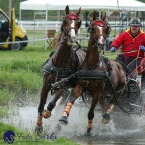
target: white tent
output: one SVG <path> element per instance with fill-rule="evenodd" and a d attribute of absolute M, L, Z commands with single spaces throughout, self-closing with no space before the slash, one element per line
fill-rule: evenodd
<path fill-rule="evenodd" d="M 144 11 L 145 9 L 145 4 L 135 0 L 87 0 L 83 1 L 75 0 L 70 1 L 68 0 L 33 0 L 26 0 L 28 1 L 21 2 L 20 5 L 20 10 L 65 10 L 63 9 L 67 6 L 65 5 L 69 5 L 70 9 L 75 10 L 81 7 L 82 10 L 95 9 L 95 10 L 99 9 L 116 10 L 121 9 L 119 10 L 137 11 Z"/>
<path fill-rule="evenodd" d="M 46 12 L 46 23 L 47 21 L 48 10 L 64 10 L 67 4 L 68 5 L 69 5 L 70 10 L 78 10 L 80 6 L 82 10 L 112 10 L 129 11 L 134 11 L 132 12 L 139 11 L 145 11 L 145 3 L 142 3 L 138 1 L 134 0 L 83 0 L 85 1 L 77 0 L 70 0 L 72 1 L 66 0 L 26 0 L 28 1 L 20 2 L 20 12 L 19 19 L 21 22 L 21 10 L 45 10 Z"/>
<path fill-rule="evenodd" d="M 21 23 L 21 10 L 45 10 L 46 12 L 46 23 L 47 21 L 48 10 L 64 10 L 67 4 L 68 5 L 69 5 L 70 10 L 78 10 L 80 6 L 82 10 L 113 10 L 130 11 L 145 11 L 145 3 L 142 3 L 138 1 L 134 0 L 86 0 L 82 2 L 81 0 L 71 0 L 73 1 L 65 0 L 26 0 L 28 1 L 20 2 L 20 12 L 19 19 Z"/>

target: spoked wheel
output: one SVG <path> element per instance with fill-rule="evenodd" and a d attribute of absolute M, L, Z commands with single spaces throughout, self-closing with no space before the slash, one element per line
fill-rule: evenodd
<path fill-rule="evenodd" d="M 141 114 L 142 112 L 143 105 L 142 101 L 142 97 L 143 97 L 141 92 L 139 86 L 135 80 L 130 80 L 128 83 L 126 88 L 123 93 L 118 99 L 117 101 L 120 109 L 127 113 L 132 114 Z"/>
<path fill-rule="evenodd" d="M 145 74 L 142 74 L 141 81 L 141 87 L 142 95 L 143 101 L 142 99 L 143 105 L 143 112 L 145 115 Z"/>

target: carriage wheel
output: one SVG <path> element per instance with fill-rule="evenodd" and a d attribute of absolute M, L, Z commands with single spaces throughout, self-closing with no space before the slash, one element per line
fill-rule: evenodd
<path fill-rule="evenodd" d="M 143 97 L 141 92 L 139 86 L 136 81 L 132 80 L 131 79 L 128 83 L 126 88 L 121 96 L 120 96 L 118 100 L 118 104 L 120 107 L 121 108 L 127 113 L 134 114 L 141 114 L 142 112 L 143 103 L 142 100 Z"/>
<path fill-rule="evenodd" d="M 142 74 L 141 81 L 141 88 L 143 99 L 143 107 L 144 105 L 143 109 L 143 113 L 145 113 L 145 73 L 143 76 Z"/>

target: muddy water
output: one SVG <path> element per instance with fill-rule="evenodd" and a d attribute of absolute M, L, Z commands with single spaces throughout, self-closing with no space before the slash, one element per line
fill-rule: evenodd
<path fill-rule="evenodd" d="M 64 107 L 63 105 L 59 105 L 59 101 L 57 105 L 57 106 L 52 112 L 52 116 L 48 119 L 43 119 L 43 123 L 44 133 L 48 134 L 54 132 L 57 136 L 58 137 L 63 136 L 74 140 L 75 141 L 79 142 L 80 144 L 87 145 L 105 144 L 109 145 L 120 144 L 145 144 L 145 116 L 144 114 L 140 116 L 136 115 L 132 115 L 126 114 L 122 112 L 113 112 L 111 115 L 111 121 L 107 124 L 106 125 L 102 124 L 102 113 L 99 111 L 95 111 L 95 115 L 93 128 L 91 137 L 86 137 L 84 136 L 86 129 L 88 108 L 83 104 L 80 105 L 78 102 L 74 105 L 71 111 L 68 121 L 68 125 L 64 126 L 60 125 L 58 120 L 62 116 Z M 3 122 L 7 123 L 12 124 L 25 130 L 32 132 L 34 131 L 37 117 L 37 104 L 38 102 L 33 103 L 28 101 L 25 105 L 21 106 L 22 105 L 17 105 L 10 110 L 9 113 L 9 117 L 3 118 Z"/>

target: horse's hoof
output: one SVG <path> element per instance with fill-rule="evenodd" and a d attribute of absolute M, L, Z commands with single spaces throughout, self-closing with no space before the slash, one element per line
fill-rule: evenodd
<path fill-rule="evenodd" d="M 86 134 L 85 132 L 85 136 L 91 136 L 91 130 L 93 129 L 89 128 L 88 127 Z"/>
<path fill-rule="evenodd" d="M 59 122 L 63 125 L 67 125 L 68 123 L 67 117 L 65 116 L 63 116 L 60 120 L 59 118 Z"/>
<path fill-rule="evenodd" d="M 42 134 L 43 130 L 43 126 L 36 126 L 35 129 L 35 133 L 38 134 Z"/>
<path fill-rule="evenodd" d="M 85 134 L 85 136 L 89 136 L 87 137 L 91 136 L 90 130 L 88 133 L 88 130 Z"/>
<path fill-rule="evenodd" d="M 103 117 L 102 122 L 103 124 L 107 124 L 110 120 L 110 115 L 107 113 L 105 113 L 105 114 L 101 116 Z"/>
<path fill-rule="evenodd" d="M 47 110 L 44 110 L 43 115 L 44 118 L 46 119 L 50 117 L 51 116 L 51 112 Z"/>
<path fill-rule="evenodd" d="M 105 124 L 106 124 L 111 120 L 103 119 L 102 119 L 102 123 Z"/>
<path fill-rule="evenodd" d="M 86 136 L 91 136 L 91 133 L 90 132 L 86 132 L 85 135 Z"/>

